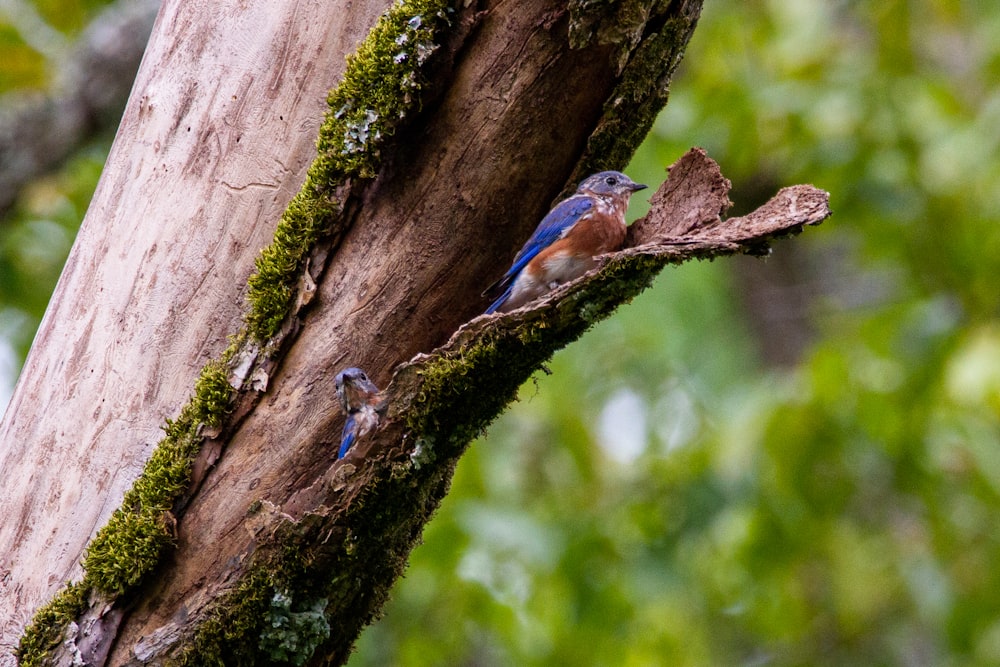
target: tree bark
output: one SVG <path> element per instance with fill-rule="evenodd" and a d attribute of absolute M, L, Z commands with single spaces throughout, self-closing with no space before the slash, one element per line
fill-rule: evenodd
<path fill-rule="evenodd" d="M 83 547 L 116 508 L 161 436 L 164 419 L 175 416 L 190 394 L 201 365 L 226 347 L 226 337 L 240 328 L 246 282 L 259 250 L 270 241 L 279 216 L 302 181 L 313 156 L 326 93 L 344 71 L 344 54 L 353 50 L 388 3 L 354 2 L 349 14 L 302 3 L 165 3 L 162 8 L 101 181 L 26 362 L 0 430 L 0 476 L 5 482 L 0 504 L 0 543 L 3 547 L 0 584 L 0 640 L 7 659 L 35 609 L 70 579 L 79 579 Z"/>
<path fill-rule="evenodd" d="M 486 2 L 434 10 L 433 2 L 393 4 L 346 71 L 343 63 L 388 4 L 355 1 L 336 10 L 318 3 L 165 3 L 97 192 L 0 430 L 3 480 L 19 480 L 0 501 L 0 543 L 7 545 L 0 595 L 4 647 L 10 651 L 33 611 L 69 580 L 76 580 L 39 613 L 21 645 L 22 660 L 95 664 L 186 663 L 335 664 L 345 661 L 358 632 L 377 612 L 448 485 L 455 462 L 471 439 L 511 400 L 518 385 L 552 353 L 647 285 L 663 264 L 696 256 L 761 251 L 770 239 L 827 216 L 825 196 L 814 190 L 783 191 L 772 208 L 722 227 L 728 184 L 701 152 L 680 163 L 645 221 L 630 232 L 630 248 L 609 257 L 599 272 L 509 316 L 479 318 L 452 335 L 487 306 L 479 294 L 504 268 L 560 189 L 586 172 L 622 166 L 666 98 L 666 86 L 697 20 L 701 2 L 626 3 L 610 8 L 535 0 L 517 7 Z M 391 398 L 387 424 L 340 462 L 334 460 L 342 422 L 333 393 L 332 375 L 349 364 L 363 367 Z M 401 96 L 400 119 L 387 125 L 381 89 L 337 96 L 385 58 L 419 60 L 420 85 Z M 443 26 L 409 52 L 379 52 L 372 44 L 404 46 L 433 20 Z M 258 312 L 273 294 L 259 286 L 276 270 L 280 318 Z M 343 77 L 320 134 L 320 153 L 310 168 L 326 92 Z M 301 214 L 322 221 L 318 231 L 294 226 Z M 302 254 L 275 251 L 305 244 Z M 161 462 L 179 452 L 183 465 Z M 197 445 L 190 455 L 177 441 Z"/>

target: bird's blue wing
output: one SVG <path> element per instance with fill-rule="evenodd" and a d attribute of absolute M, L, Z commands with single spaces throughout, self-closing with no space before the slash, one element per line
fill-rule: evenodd
<path fill-rule="evenodd" d="M 515 258 L 513 264 L 504 277 L 514 277 L 542 250 L 557 240 L 587 212 L 594 206 L 593 201 L 587 197 L 574 196 L 561 202 L 546 215 Z"/>
<path fill-rule="evenodd" d="M 349 415 L 345 423 L 342 433 L 342 439 L 337 458 L 340 459 L 344 457 L 356 439 L 356 423 L 353 415 Z"/>
<path fill-rule="evenodd" d="M 510 289 L 514 281 L 527 264 L 544 249 L 557 240 L 587 212 L 594 206 L 593 201 L 587 196 L 573 196 L 561 202 L 548 213 L 539 224 L 532 235 L 524 245 L 515 258 L 512 265 L 502 278 L 488 288 L 483 294 L 493 294 L 502 289 L 502 293 L 486 312 L 494 312 L 510 294 Z"/>

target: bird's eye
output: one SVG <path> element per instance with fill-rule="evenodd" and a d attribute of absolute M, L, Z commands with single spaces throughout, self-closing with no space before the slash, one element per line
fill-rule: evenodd
<path fill-rule="evenodd" d="M 367 382 L 368 380 L 367 376 L 363 372 L 358 374 L 361 381 Z"/>
<path fill-rule="evenodd" d="M 618 180 L 614 177 L 608 177 L 605 179 L 605 183 L 610 186 L 616 185 Z"/>

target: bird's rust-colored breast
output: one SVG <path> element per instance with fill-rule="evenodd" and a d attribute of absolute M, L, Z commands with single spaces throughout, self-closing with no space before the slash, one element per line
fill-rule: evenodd
<path fill-rule="evenodd" d="M 613 210 L 609 211 L 603 207 L 598 207 L 594 212 L 578 221 L 566 240 L 574 254 L 582 255 L 595 256 L 620 249 L 625 240 L 627 228 L 622 217 Z"/>
<path fill-rule="evenodd" d="M 608 213 L 609 207 L 599 207 L 580 218 L 567 234 L 543 250 L 538 255 L 526 268 L 526 273 L 534 281 L 549 288 L 553 285 L 564 283 L 585 273 L 596 265 L 595 256 L 619 249 L 624 242 L 626 233 L 626 227 L 622 218 L 615 214 L 614 208 Z"/>

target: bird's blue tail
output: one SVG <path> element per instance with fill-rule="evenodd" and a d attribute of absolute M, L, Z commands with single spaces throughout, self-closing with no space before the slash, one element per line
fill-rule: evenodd
<path fill-rule="evenodd" d="M 511 295 L 513 288 L 513 284 L 510 284 L 501 294 L 497 299 L 493 301 L 489 307 L 485 310 L 485 314 L 491 314 L 496 312 L 507 300 Z"/>
<path fill-rule="evenodd" d="M 337 459 L 342 459 L 350 449 L 356 439 L 356 435 L 354 431 L 355 427 L 355 420 L 353 415 L 349 415 L 345 424 L 342 434 L 342 439 L 338 453 Z"/>

